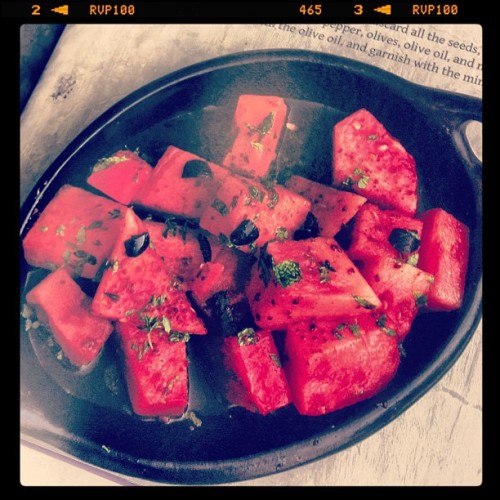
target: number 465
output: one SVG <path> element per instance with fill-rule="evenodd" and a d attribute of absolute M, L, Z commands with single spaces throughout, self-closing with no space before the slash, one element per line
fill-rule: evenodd
<path fill-rule="evenodd" d="M 308 16 L 317 15 L 321 15 L 322 11 L 322 6 L 321 4 L 311 5 L 308 6 L 304 4 L 300 6 L 299 12 L 303 15 L 310 15 Z"/>

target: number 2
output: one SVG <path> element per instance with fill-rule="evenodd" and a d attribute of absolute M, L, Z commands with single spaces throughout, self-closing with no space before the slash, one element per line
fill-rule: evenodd
<path fill-rule="evenodd" d="M 32 6 L 32 11 L 31 16 L 40 15 L 40 5 L 35 4 L 33 5 Z"/>

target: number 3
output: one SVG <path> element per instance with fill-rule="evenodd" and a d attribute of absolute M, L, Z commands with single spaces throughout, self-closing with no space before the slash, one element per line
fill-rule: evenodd
<path fill-rule="evenodd" d="M 355 4 L 357 5 L 354 5 L 354 15 L 362 15 L 363 13 L 363 5 L 359 4 Z"/>

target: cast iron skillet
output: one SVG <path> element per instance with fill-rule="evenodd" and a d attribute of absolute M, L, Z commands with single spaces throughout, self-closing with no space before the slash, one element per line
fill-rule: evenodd
<path fill-rule="evenodd" d="M 243 93 L 279 95 L 288 100 L 291 108 L 290 118 L 304 129 L 303 144 L 288 144 L 277 162 L 314 179 L 325 181 L 331 180 L 331 128 L 335 122 L 362 107 L 369 109 L 417 160 L 420 188 L 420 211 L 433 207 L 443 207 L 470 227 L 470 259 L 463 307 L 456 312 L 419 315 L 404 345 L 406 355 L 394 380 L 378 396 L 343 410 L 320 417 L 301 417 L 291 406 L 264 417 L 236 408 L 228 409 L 217 401 L 196 362 L 191 362 L 192 392 L 189 403 L 203 423 L 197 428 L 190 419 L 169 424 L 138 418 L 131 412 L 117 356 L 117 341 L 112 337 L 92 371 L 74 372 L 54 362 L 40 338 L 21 331 L 21 428 L 23 435 L 105 469 L 160 482 L 200 484 L 215 484 L 264 476 L 303 464 L 351 446 L 387 425 L 429 390 L 449 370 L 467 345 L 480 320 L 482 299 L 482 186 L 480 168 L 462 137 L 467 120 L 482 120 L 481 100 L 419 87 L 379 69 L 343 58 L 313 52 L 282 50 L 239 53 L 197 64 L 150 83 L 116 104 L 77 137 L 48 169 L 21 208 L 21 239 L 60 186 L 67 182 L 90 189 L 84 182 L 96 160 L 124 147 L 138 148 L 153 165 L 169 143 L 218 161 L 228 141 L 227 130 L 237 97 Z M 27 266 L 21 253 L 21 274 L 22 296 L 40 277 Z"/>

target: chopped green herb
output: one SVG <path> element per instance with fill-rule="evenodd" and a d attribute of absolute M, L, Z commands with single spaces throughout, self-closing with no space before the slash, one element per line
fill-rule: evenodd
<path fill-rule="evenodd" d="M 320 283 L 326 283 L 330 282 L 331 277 L 330 276 L 330 272 L 334 272 L 336 271 L 334 267 L 332 266 L 328 260 L 319 263 Z"/>
<path fill-rule="evenodd" d="M 169 341 L 174 343 L 179 342 L 185 342 L 187 343 L 190 339 L 190 334 L 188 333 L 171 330 L 169 333 Z"/>
<path fill-rule="evenodd" d="M 253 132 L 259 133 L 259 141 L 261 141 L 263 137 L 269 133 L 273 126 L 275 117 L 275 111 L 271 111 L 257 127 L 249 124 L 247 124 L 247 128 Z"/>
<path fill-rule="evenodd" d="M 408 258 L 406 262 L 408 265 L 415 266 L 418 264 L 419 256 L 419 254 L 417 253 L 412 253 Z"/>
<path fill-rule="evenodd" d="M 265 193 L 254 186 L 250 184 L 249 188 L 250 196 L 260 202 L 262 202 L 265 196 Z"/>
<path fill-rule="evenodd" d="M 86 239 L 86 231 L 85 226 L 81 226 L 78 231 L 76 237 L 77 245 L 80 246 L 84 244 Z"/>
<path fill-rule="evenodd" d="M 40 231 L 41 232 L 47 232 L 49 228 L 47 227 L 49 226 L 42 225 L 42 227 L 41 225 L 39 229 Z"/>
<path fill-rule="evenodd" d="M 149 316 L 144 314 L 144 315 L 140 316 L 145 325 L 142 325 L 138 328 L 146 330 L 149 334 L 153 329 L 158 328 L 159 324 L 158 322 L 158 318 L 154 316 Z"/>
<path fill-rule="evenodd" d="M 279 196 L 277 192 L 274 188 L 274 187 L 270 189 L 270 198 L 268 202 L 267 201 L 267 206 L 272 209 L 278 204 L 279 200 Z"/>
<path fill-rule="evenodd" d="M 382 314 L 377 318 L 376 323 L 376 325 L 382 328 L 386 326 L 387 317 L 386 314 Z"/>
<path fill-rule="evenodd" d="M 362 307 L 368 309 L 374 309 L 377 307 L 376 306 L 365 299 L 357 295 L 352 295 L 352 296 L 357 303 Z"/>
<path fill-rule="evenodd" d="M 56 229 L 56 235 L 59 236 L 64 236 L 65 232 L 65 226 L 61 224 Z"/>
<path fill-rule="evenodd" d="M 102 227 L 103 225 L 103 221 L 101 220 L 95 220 L 88 226 L 87 227 L 88 230 L 97 229 Z"/>
<path fill-rule="evenodd" d="M 64 263 L 67 265 L 69 265 L 71 261 L 72 252 L 68 249 L 64 251 L 63 256 Z"/>
<path fill-rule="evenodd" d="M 277 368 L 281 368 L 281 362 L 279 358 L 276 354 L 272 353 L 269 353 L 269 356 L 273 362 L 276 366 Z"/>
<path fill-rule="evenodd" d="M 423 307 L 427 305 L 427 302 L 428 298 L 426 294 L 422 294 L 415 292 L 413 293 L 415 300 L 415 302 L 418 308 Z"/>
<path fill-rule="evenodd" d="M 273 266 L 273 272 L 277 282 L 281 286 L 285 288 L 295 283 L 299 282 L 302 278 L 300 266 L 297 262 L 290 260 L 286 260 Z"/>
<path fill-rule="evenodd" d="M 134 309 L 129 309 L 131 310 L 127 310 L 125 313 L 125 317 L 128 317 L 132 315 L 135 311 Z"/>
<path fill-rule="evenodd" d="M 368 186 L 369 178 L 365 173 L 364 171 L 358 168 L 354 168 L 354 175 L 359 177 L 358 181 L 357 179 L 357 184 L 358 188 L 363 189 L 364 189 Z"/>
<path fill-rule="evenodd" d="M 164 316 L 162 316 L 162 326 L 165 332 L 167 333 L 171 333 L 171 324 L 169 320 L 169 319 Z"/>
<path fill-rule="evenodd" d="M 109 215 L 111 219 L 116 219 L 120 218 L 122 214 L 120 209 L 116 208 L 108 212 L 108 216 Z"/>
<path fill-rule="evenodd" d="M 246 328 L 237 333 L 238 343 L 240 346 L 251 345 L 258 343 L 259 339 L 258 335 L 253 328 Z"/>
<path fill-rule="evenodd" d="M 119 156 L 115 155 L 115 156 L 108 157 L 100 159 L 98 161 L 92 170 L 93 173 L 98 172 L 107 168 L 112 165 L 128 160 L 129 159 L 123 156 Z"/>
<path fill-rule="evenodd" d="M 364 176 L 360 178 L 357 183 L 358 188 L 363 189 L 364 189 L 368 186 L 369 178 L 370 177 Z"/>
<path fill-rule="evenodd" d="M 357 323 L 353 323 L 348 325 L 349 330 L 352 332 L 355 337 L 358 337 L 360 333 L 360 328 L 358 324 Z"/>
<path fill-rule="evenodd" d="M 225 216 L 229 214 L 229 211 L 227 206 L 224 202 L 217 198 L 212 202 L 211 206 L 216 210 L 222 215 Z"/>
<path fill-rule="evenodd" d="M 262 152 L 264 149 L 264 147 L 262 143 L 254 141 L 251 141 L 250 144 L 252 147 L 260 152 Z"/>
<path fill-rule="evenodd" d="M 339 340 L 341 340 L 344 338 L 343 336 L 340 332 L 343 330 L 347 327 L 347 324 L 345 323 L 341 323 L 334 329 L 333 333 L 335 337 Z"/>
<path fill-rule="evenodd" d="M 391 328 L 386 326 L 387 318 L 386 314 L 383 314 L 379 316 L 376 321 L 376 325 L 382 329 L 388 336 L 395 337 L 397 334 L 395 330 Z"/>
<path fill-rule="evenodd" d="M 153 306 L 157 306 L 161 305 L 165 302 L 166 298 L 166 296 L 164 295 L 157 296 L 153 294 L 151 297 L 150 302 Z"/>
<path fill-rule="evenodd" d="M 277 240 L 282 241 L 288 239 L 289 236 L 288 231 L 285 227 L 278 227 L 276 230 L 275 234 Z"/>
<path fill-rule="evenodd" d="M 373 141 L 378 139 L 379 137 L 379 135 L 377 134 L 372 134 L 367 136 L 367 140 Z"/>

